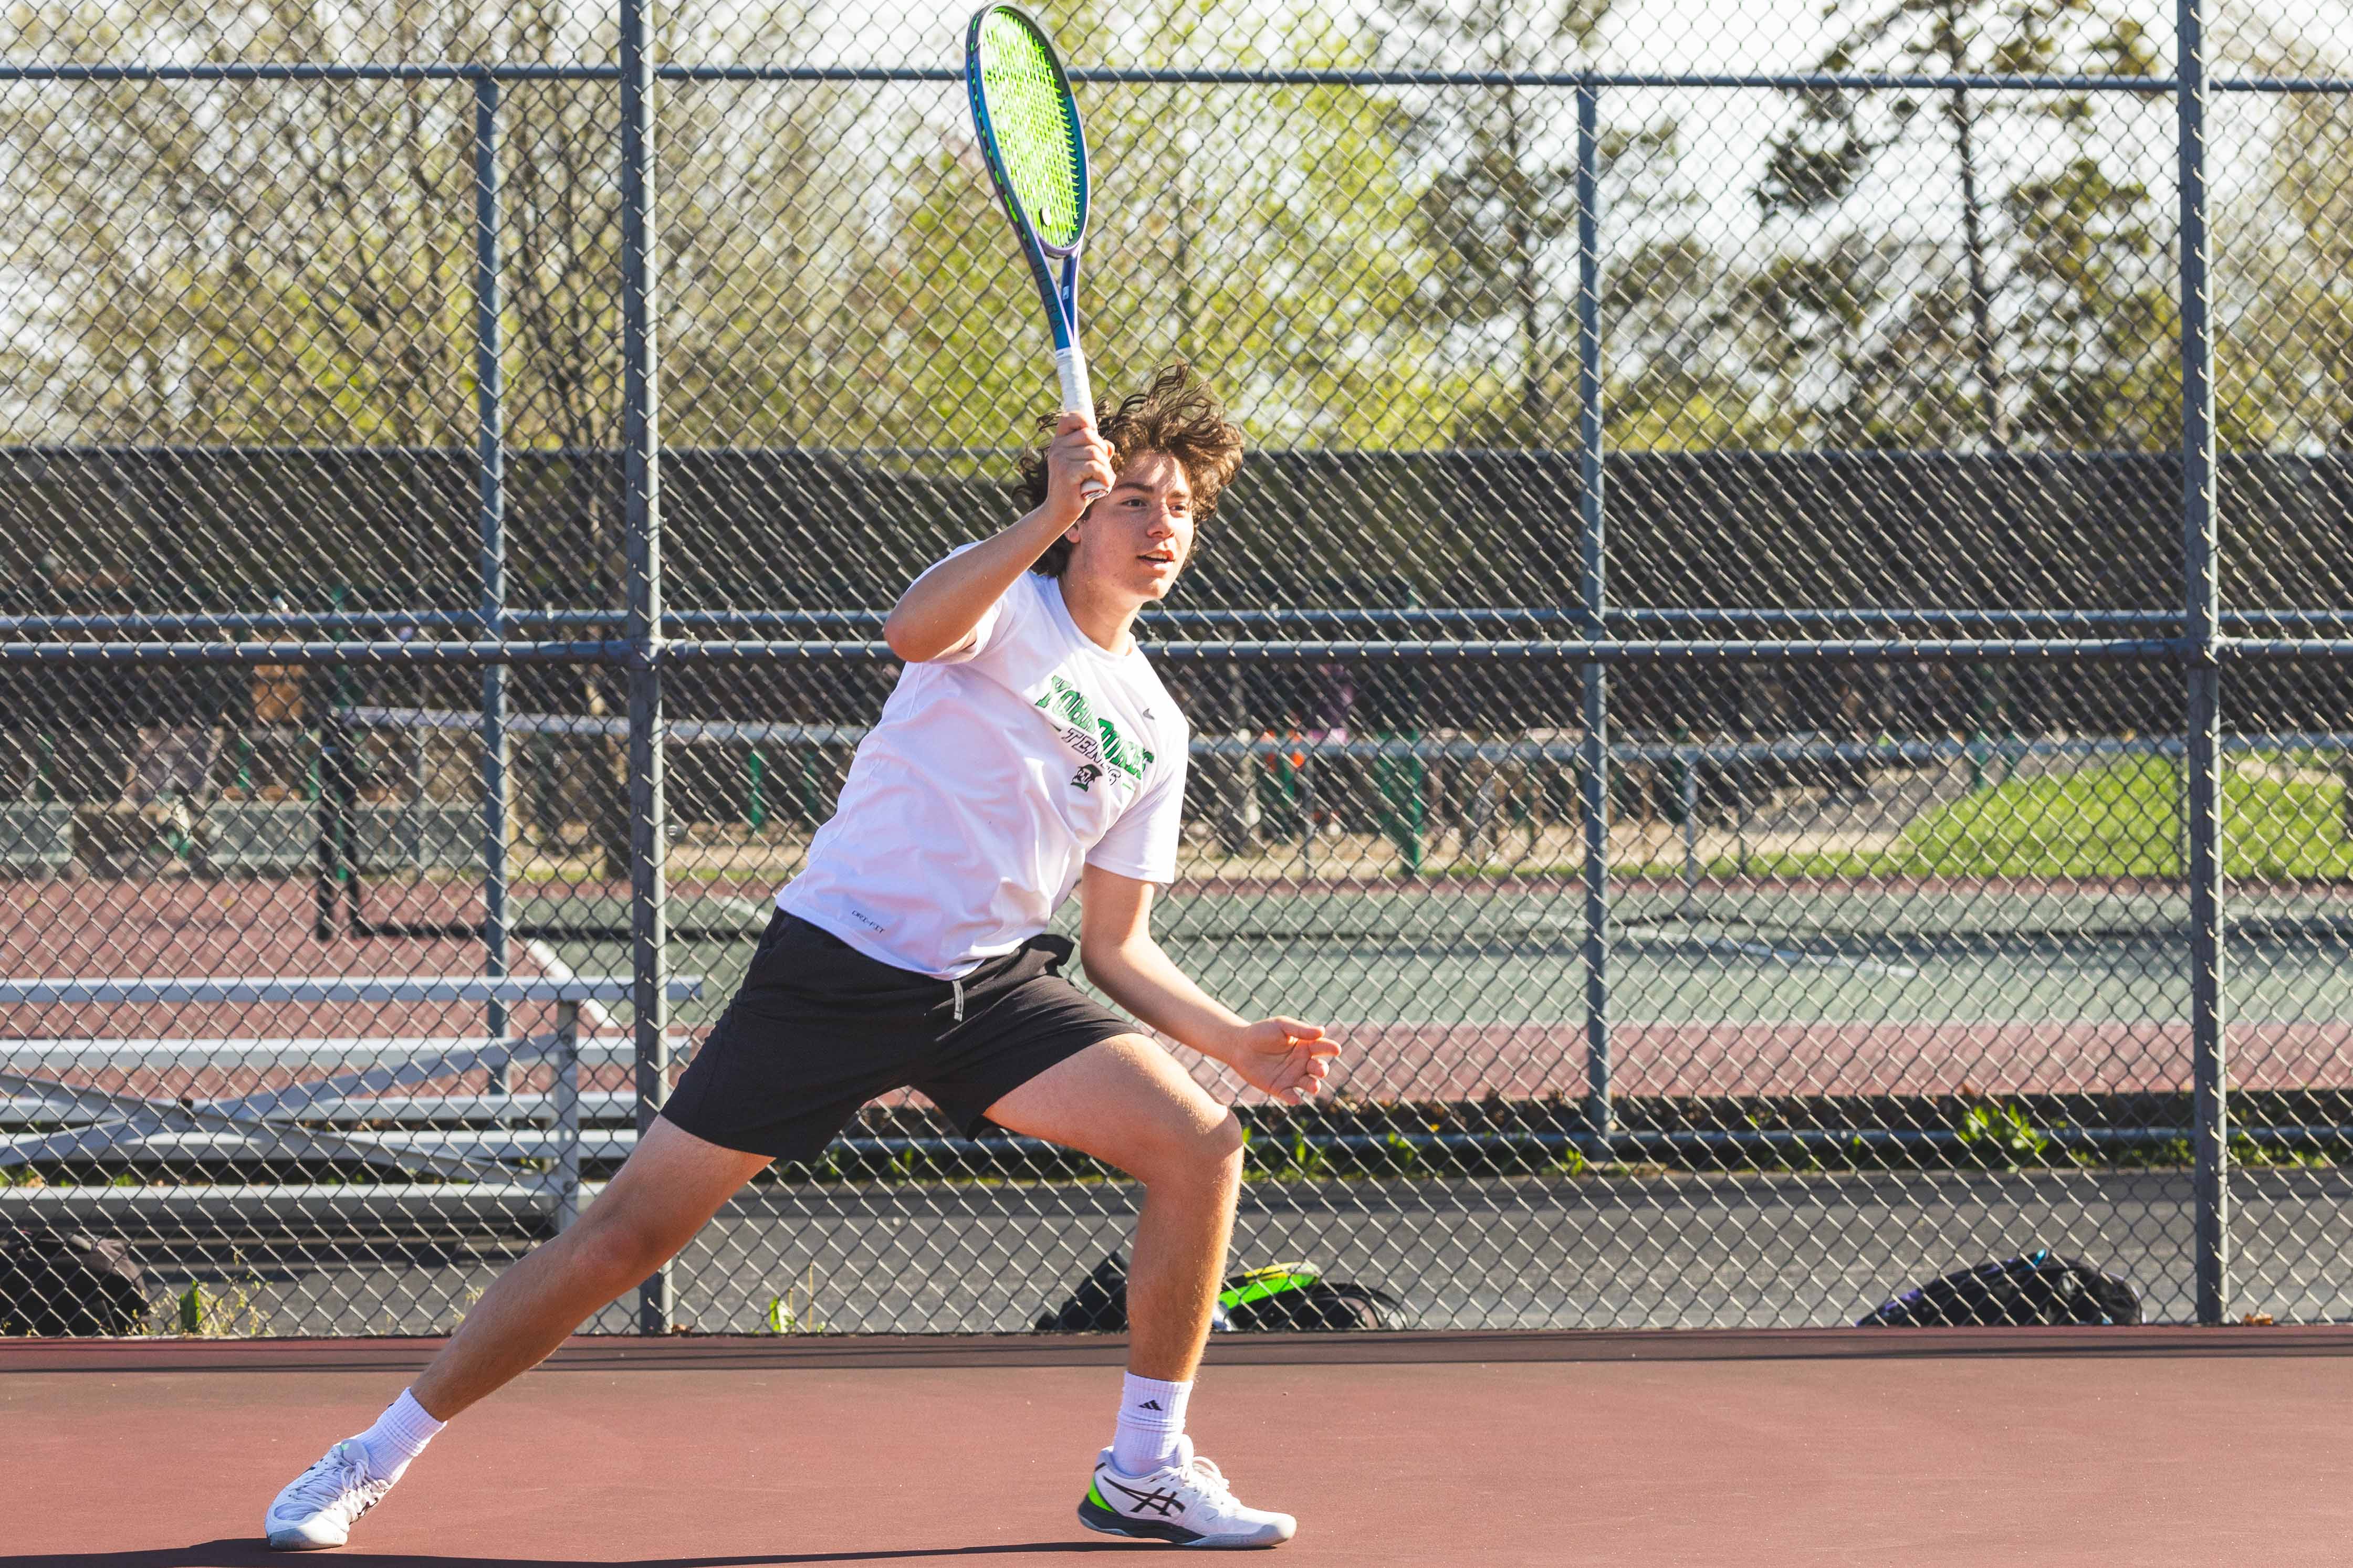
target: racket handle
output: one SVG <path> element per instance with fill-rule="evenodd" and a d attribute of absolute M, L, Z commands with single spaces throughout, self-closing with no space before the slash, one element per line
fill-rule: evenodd
<path fill-rule="evenodd" d="M 1061 413 L 1083 415 L 1092 426 L 1096 416 L 1087 364 L 1082 350 L 1074 343 L 1068 348 L 1056 350 L 1053 355 L 1060 387 Z M 1104 487 L 1090 479 L 1082 488 L 1082 498 L 1090 503 L 1106 493 Z"/>
<path fill-rule="evenodd" d="M 1088 368 L 1082 350 L 1074 343 L 1070 347 L 1054 351 L 1053 357 L 1060 383 L 1062 414 L 1082 414 L 1092 424 L 1095 412 Z"/>

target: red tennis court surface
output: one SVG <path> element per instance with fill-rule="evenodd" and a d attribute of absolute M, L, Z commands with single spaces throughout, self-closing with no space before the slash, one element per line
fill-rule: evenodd
<path fill-rule="evenodd" d="M 1302 1534 L 1272 1561 L 1293 1564 L 2166 1564 L 2341 1562 L 2353 1525 L 2343 1426 L 2353 1399 L 2353 1328 L 2163 1329 L 1314 1336 L 1218 1342 L 1197 1395 L 1192 1430 L 1250 1499 L 1297 1512 Z M 1088 1535 L 1071 1514 L 1116 1392 L 1117 1342 L 1008 1340 L 582 1342 L 450 1426 L 340 1555 L 344 1561 L 449 1568 L 627 1563 L 666 1568 L 972 1560 L 1010 1565 L 1168 1550 Z M 0 1349 L 0 1494 L 7 1563 L 91 1568 L 187 1568 L 293 1560 L 263 1551 L 254 1532 L 269 1498 L 330 1442 L 365 1424 L 431 1350 L 432 1341 L 17 1342 Z"/>
<path fill-rule="evenodd" d="M 2189 1092 L 2192 1085 L 2192 1040 L 2187 1024 L 2072 1020 L 2051 1022 L 1959 1022 L 1618 1023 L 1612 1028 L 1612 1092 L 1621 1096 L 1900 1096 Z M 1586 1090 L 1587 1051 L 1582 1020 L 1549 1024 L 1335 1025 L 1350 1049 L 1333 1077 L 1341 1092 L 1369 1099 L 1473 1100 L 1579 1096 Z M 2230 1078 L 2234 1089 L 2343 1089 L 2353 1085 L 2353 1024 L 2232 1022 Z"/>

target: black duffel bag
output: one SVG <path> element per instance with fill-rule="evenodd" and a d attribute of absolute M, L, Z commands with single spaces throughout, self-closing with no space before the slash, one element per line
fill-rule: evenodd
<path fill-rule="evenodd" d="M 2079 1260 L 2040 1250 L 2026 1256 L 1991 1262 L 1947 1274 L 1886 1301 L 1857 1321 L 1859 1326 L 1926 1327 L 2137 1324 L 2141 1320 L 2141 1300 L 2131 1283 Z"/>
<path fill-rule="evenodd" d="M 137 1333 L 144 1326 L 150 1305 L 144 1275 L 122 1241 L 40 1226 L 0 1227 L 0 1336 L 118 1336 Z"/>

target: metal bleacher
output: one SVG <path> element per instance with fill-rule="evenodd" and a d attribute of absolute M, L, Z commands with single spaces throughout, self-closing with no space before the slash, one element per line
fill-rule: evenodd
<path fill-rule="evenodd" d="M 629 1000 L 633 983 L 626 976 L 390 976 L 0 979 L 0 1006 L 373 1004 L 553 1005 L 554 1028 L 522 1037 L 367 1037 L 321 1038 L 62 1038 L 11 1040 L 0 1086 L 0 1169 L 43 1162 L 202 1162 L 209 1165 L 288 1164 L 427 1178 L 293 1185 L 266 1182 L 142 1186 L 15 1184 L 0 1189 L 0 1214 L 34 1212 L 72 1218 L 320 1213 L 421 1203 L 566 1226 L 579 1212 L 583 1158 L 621 1158 L 635 1142 L 634 1129 L 587 1125 L 634 1117 L 634 1093 L 582 1089 L 584 1070 L 635 1061 L 631 1039 L 580 1037 L 583 1006 Z M 198 1099 L 99 1086 L 100 1077 L 140 1083 L 205 1068 L 266 1072 L 293 1080 L 237 1095 Z M 554 1070 L 542 1092 L 504 1093 L 518 1074 L 543 1063 Z M 700 977 L 671 979 L 673 1002 L 699 995 Z M 479 1074 L 492 1089 L 452 1089 Z"/>

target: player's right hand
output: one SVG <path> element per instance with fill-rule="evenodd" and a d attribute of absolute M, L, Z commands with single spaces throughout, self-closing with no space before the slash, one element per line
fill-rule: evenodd
<path fill-rule="evenodd" d="M 1085 510 L 1092 496 L 1108 490 L 1114 481 L 1113 447 L 1099 436 L 1091 418 L 1080 413 L 1064 413 L 1058 421 L 1057 433 L 1047 451 L 1048 491 L 1046 510 L 1059 517 L 1075 521 Z"/>
<path fill-rule="evenodd" d="M 1342 1045 L 1319 1025 L 1277 1016 L 1245 1025 L 1235 1040 L 1236 1048 L 1225 1058 L 1247 1082 L 1284 1104 L 1299 1106 L 1320 1092 Z"/>

